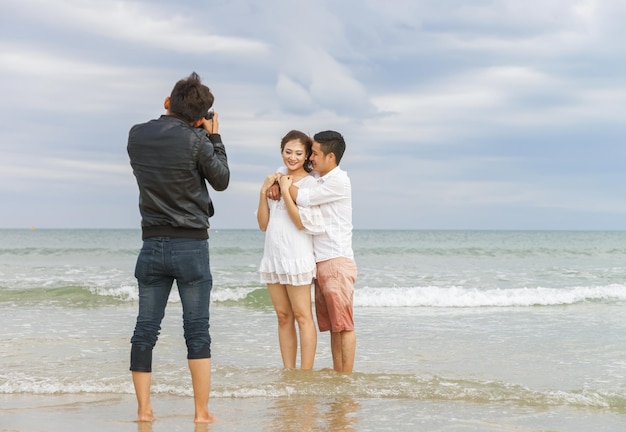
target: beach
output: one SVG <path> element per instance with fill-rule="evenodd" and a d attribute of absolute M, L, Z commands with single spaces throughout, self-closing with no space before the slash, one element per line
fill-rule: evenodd
<path fill-rule="evenodd" d="M 626 232 L 523 232 L 355 231 L 354 246 L 360 276 L 355 287 L 355 320 L 357 327 L 357 357 L 353 375 L 332 373 L 328 335 L 320 333 L 314 371 L 286 371 L 281 368 L 275 318 L 266 290 L 258 282 L 257 266 L 262 252 L 263 234 L 252 230 L 224 230 L 211 233 L 211 263 L 214 279 L 211 308 L 212 362 L 213 370 L 210 409 L 220 420 L 212 425 L 194 425 L 192 396 L 182 333 L 180 301 L 172 294 L 155 354 L 153 385 L 154 424 L 135 423 L 136 406 L 128 365 L 131 335 L 136 313 L 136 283 L 132 274 L 140 240 L 139 230 L 0 230 L 0 314 L 3 330 L 0 340 L 0 431 L 269 431 L 618 431 L 626 429 L 626 342 L 626 317 L 623 313 L 626 297 Z"/>
<path fill-rule="evenodd" d="M 386 431 L 410 430 L 431 431 L 484 431 L 488 432 L 517 431 L 621 431 L 624 426 L 623 416 L 611 412 L 563 407 L 540 410 L 527 407 L 500 405 L 496 404 L 488 407 L 461 402 L 412 401 L 391 399 L 370 400 L 349 400 L 286 398 L 215 399 L 211 402 L 212 410 L 221 417 L 217 423 L 196 425 L 192 421 L 193 412 L 188 398 L 162 395 L 154 400 L 155 411 L 164 413 L 153 423 L 137 423 L 130 420 L 129 412 L 134 406 L 134 395 L 61 395 L 55 396 L 1 395 L 2 408 L 2 431 L 36 431 L 59 432 L 68 430 L 134 432 L 267 431 Z"/>

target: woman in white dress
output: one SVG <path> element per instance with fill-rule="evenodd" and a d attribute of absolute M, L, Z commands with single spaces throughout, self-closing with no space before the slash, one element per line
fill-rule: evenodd
<path fill-rule="evenodd" d="M 279 344 L 284 367 L 294 369 L 296 365 L 298 342 L 295 323 L 297 322 L 300 342 L 301 369 L 312 369 L 317 345 L 317 332 L 313 318 L 311 300 L 311 285 L 316 273 L 316 264 L 313 252 L 312 235 L 304 226 L 311 227 L 319 223 L 315 209 L 298 208 L 289 193 L 289 187 L 293 184 L 301 188 L 314 186 L 318 181 L 308 173 L 312 170 L 309 158 L 311 154 L 312 139 L 303 132 L 292 130 L 281 139 L 281 155 L 286 168 L 286 175 L 279 173 L 270 174 L 261 186 L 257 216 L 259 228 L 266 233 L 263 257 L 259 268 L 261 282 L 267 284 L 270 296 L 277 316 Z M 267 198 L 267 190 L 278 181 L 281 192 L 280 201 Z"/>

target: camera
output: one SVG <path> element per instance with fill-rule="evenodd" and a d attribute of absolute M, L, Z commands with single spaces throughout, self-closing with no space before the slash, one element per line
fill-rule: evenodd
<path fill-rule="evenodd" d="M 214 115 L 213 111 L 208 111 L 204 118 L 207 120 L 211 120 L 212 119 Z"/>

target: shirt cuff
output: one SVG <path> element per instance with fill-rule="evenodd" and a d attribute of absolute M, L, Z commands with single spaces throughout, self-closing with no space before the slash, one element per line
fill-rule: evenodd
<path fill-rule="evenodd" d="M 301 221 L 307 232 L 311 234 L 319 234 L 324 233 L 325 229 L 324 228 L 323 217 L 320 208 L 317 206 L 307 207 L 303 207 L 299 206 L 298 208 L 299 210 Z"/>

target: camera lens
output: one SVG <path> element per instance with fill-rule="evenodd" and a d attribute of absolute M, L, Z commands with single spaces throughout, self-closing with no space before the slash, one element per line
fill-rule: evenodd
<path fill-rule="evenodd" d="M 205 119 L 210 120 L 213 118 L 213 113 L 214 112 L 210 111 L 205 115 Z"/>

